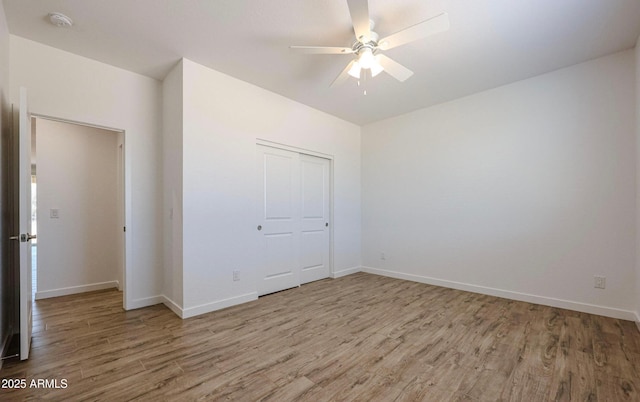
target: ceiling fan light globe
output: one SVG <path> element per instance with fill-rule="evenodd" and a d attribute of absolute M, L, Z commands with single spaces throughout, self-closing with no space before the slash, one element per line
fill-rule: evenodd
<path fill-rule="evenodd" d="M 374 77 L 384 70 L 384 69 L 378 62 L 377 58 L 376 57 L 376 62 L 372 65 L 370 69 L 371 73 L 371 76 Z"/>
<path fill-rule="evenodd" d="M 373 54 L 371 49 L 367 48 L 365 48 L 360 52 L 358 60 L 359 65 L 364 69 L 370 69 L 376 62 L 375 56 Z"/>
<path fill-rule="evenodd" d="M 359 80 L 361 72 L 361 67 L 358 61 L 355 61 L 352 66 L 348 72 L 349 75 Z"/>

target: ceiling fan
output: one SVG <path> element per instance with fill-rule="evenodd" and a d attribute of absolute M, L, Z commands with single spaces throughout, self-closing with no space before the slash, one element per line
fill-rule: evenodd
<path fill-rule="evenodd" d="M 372 78 L 384 71 L 399 81 L 403 82 L 413 75 L 412 71 L 383 54 L 382 52 L 431 35 L 448 30 L 449 26 L 448 14 L 444 12 L 400 31 L 380 39 L 378 34 L 373 31 L 374 23 L 369 19 L 368 0 L 347 0 L 353 26 L 355 32 L 356 40 L 351 47 L 292 46 L 289 47 L 295 51 L 310 54 L 352 54 L 356 56 L 345 68 L 332 83 L 331 87 L 341 84 L 350 76 L 360 79 L 363 70 L 369 70 Z"/>

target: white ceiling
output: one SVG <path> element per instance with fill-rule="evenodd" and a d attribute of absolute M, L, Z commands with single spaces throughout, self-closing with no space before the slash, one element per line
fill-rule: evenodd
<path fill-rule="evenodd" d="M 302 55 L 291 52 L 288 45 L 350 46 L 354 38 L 346 0 L 65 0 L 3 0 L 10 33 L 161 80 L 179 59 L 183 57 L 360 125 L 408 112 L 633 47 L 640 32 L 640 0 L 369 0 L 369 10 L 379 35 L 385 36 L 445 11 L 449 14 L 451 30 L 386 52 L 391 57 L 416 73 L 402 84 L 384 73 L 367 82 L 367 96 L 351 77 L 342 87 L 330 89 L 329 85 L 351 59 L 351 55 Z M 47 22 L 47 14 L 53 11 L 63 12 L 74 20 L 75 26 L 67 30 L 57 28 Z"/>

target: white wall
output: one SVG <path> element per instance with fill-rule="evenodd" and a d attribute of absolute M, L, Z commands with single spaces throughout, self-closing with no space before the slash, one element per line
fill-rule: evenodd
<path fill-rule="evenodd" d="M 334 205 L 333 230 L 333 270 L 338 275 L 360 269 L 360 127 L 187 60 L 183 60 L 183 178 L 183 296 L 184 317 L 197 314 L 256 298 L 257 216 L 255 155 L 257 139 L 265 140 L 333 156 L 333 201 Z M 240 281 L 232 282 L 232 270 L 241 270 Z"/>
<path fill-rule="evenodd" d="M 183 114 L 183 78 L 182 61 L 163 79 L 163 173 L 164 213 L 163 217 L 164 229 L 164 296 L 169 299 L 166 303 L 179 314 L 183 306 L 183 270 L 182 266 L 183 256 L 182 204 L 183 196 L 182 180 L 183 148 L 182 144 Z"/>
<path fill-rule="evenodd" d="M 161 153 L 161 83 L 156 80 L 69 53 L 12 35 L 10 39 L 10 74 L 12 99 L 16 99 L 20 85 L 26 87 L 29 93 L 30 108 L 33 113 L 101 126 L 125 130 L 126 198 L 130 207 L 127 211 L 127 267 L 125 299 L 128 308 L 140 307 L 160 302 L 162 291 L 162 209 L 161 174 L 162 170 Z"/>
<path fill-rule="evenodd" d="M 363 127 L 363 263 L 368 271 L 415 280 L 630 319 L 634 307 L 635 223 L 636 171 L 634 54 L 629 50 Z M 594 289 L 594 275 L 606 275 L 607 289 Z"/>
<path fill-rule="evenodd" d="M 36 158 L 38 214 L 38 285 L 36 299 L 63 295 L 118 286 L 119 272 L 119 259 L 121 244 L 122 224 L 118 220 L 118 132 L 41 119 L 36 119 Z M 58 209 L 59 218 L 51 218 L 50 209 Z"/>
<path fill-rule="evenodd" d="M 6 217 L 8 213 L 7 162 L 10 130 L 9 73 L 9 34 L 3 5 L 0 1 L 0 353 L 4 350 L 5 343 L 8 339 L 10 328 L 14 317 L 12 301 L 14 297 L 12 289 L 16 289 L 9 272 L 12 266 L 9 259 L 8 246 L 8 221 Z M 0 360 L 0 368 L 2 364 Z"/>

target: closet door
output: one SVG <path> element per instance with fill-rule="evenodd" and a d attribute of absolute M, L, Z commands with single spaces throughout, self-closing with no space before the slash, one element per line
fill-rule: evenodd
<path fill-rule="evenodd" d="M 259 260 L 257 288 L 258 296 L 290 288 L 305 283 L 329 277 L 330 273 L 330 160 L 285 150 L 258 145 L 257 154 L 259 217 L 256 229 L 259 235 Z"/>
<path fill-rule="evenodd" d="M 260 238 L 260 253 L 257 288 L 258 296 L 286 289 L 300 285 L 299 265 L 300 231 L 300 162 L 298 153 L 258 145 L 257 155 L 258 185 L 260 219 L 257 228 Z"/>
<path fill-rule="evenodd" d="M 300 158 L 301 202 L 300 267 L 300 279 L 302 284 L 330 277 L 330 233 L 329 229 L 330 203 L 330 161 L 326 159 L 302 154 Z"/>

